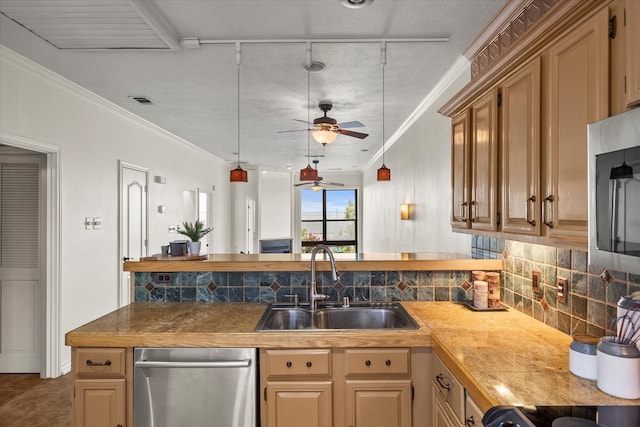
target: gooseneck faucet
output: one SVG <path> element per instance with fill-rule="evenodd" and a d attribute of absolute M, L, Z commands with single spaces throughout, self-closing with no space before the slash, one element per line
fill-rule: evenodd
<path fill-rule="evenodd" d="M 329 257 L 331 268 L 332 279 L 334 282 L 338 280 L 338 275 L 336 269 L 334 256 L 329 247 L 323 244 L 319 244 L 313 248 L 311 255 L 311 271 L 310 296 L 309 294 L 311 309 L 317 309 L 317 304 L 318 300 L 325 300 L 329 298 L 329 296 L 325 294 L 318 294 L 316 286 L 316 273 L 315 258 L 318 251 L 322 249 Z"/>

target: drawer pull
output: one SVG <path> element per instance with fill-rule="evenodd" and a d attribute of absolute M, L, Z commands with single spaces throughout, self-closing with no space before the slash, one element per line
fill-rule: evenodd
<path fill-rule="evenodd" d="M 292 363 L 291 361 L 287 361 L 286 364 L 287 367 L 290 368 L 292 367 Z"/>
<path fill-rule="evenodd" d="M 112 364 L 111 360 L 107 359 L 106 361 L 101 363 L 97 362 L 93 362 L 93 361 L 89 359 L 87 360 L 86 361 L 86 365 L 89 366 L 109 366 Z"/>
<path fill-rule="evenodd" d="M 436 379 L 440 387 L 450 391 L 450 386 L 451 385 L 447 384 L 446 385 L 442 383 L 443 377 L 443 375 L 442 374 L 438 374 L 436 377 Z"/>
<path fill-rule="evenodd" d="M 470 427 L 475 426 L 475 421 L 473 416 L 471 416 L 466 419 L 465 424 L 466 427 Z"/>
<path fill-rule="evenodd" d="M 311 361 L 307 361 L 306 364 L 307 367 L 310 368 L 312 367 L 312 363 Z"/>
<path fill-rule="evenodd" d="M 365 363 L 366 366 L 371 366 L 371 362 L 370 360 L 366 360 Z"/>
<path fill-rule="evenodd" d="M 390 366 L 391 364 L 391 360 L 386 360 L 385 363 L 386 366 Z"/>

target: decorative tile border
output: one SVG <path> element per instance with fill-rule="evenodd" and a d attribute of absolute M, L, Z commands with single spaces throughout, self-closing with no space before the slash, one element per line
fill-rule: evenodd
<path fill-rule="evenodd" d="M 310 277 L 310 272 L 191 272 L 185 273 L 173 272 L 171 283 L 157 281 L 156 273 L 135 272 L 134 301 L 157 302 L 285 302 L 290 300 L 287 295 L 298 294 L 300 302 L 307 302 Z M 340 273 L 338 282 L 333 283 L 329 272 L 318 272 L 317 287 L 319 292 L 329 295 L 329 301 L 341 301 L 342 297 L 348 296 L 354 301 L 459 301 L 473 298 L 471 292 L 467 290 L 470 279 L 470 271 L 349 271 Z"/>

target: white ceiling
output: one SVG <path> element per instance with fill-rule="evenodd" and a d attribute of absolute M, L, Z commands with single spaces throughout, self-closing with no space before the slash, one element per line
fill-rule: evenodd
<path fill-rule="evenodd" d="M 243 162 L 266 167 L 302 169 L 307 163 L 307 131 L 278 133 L 283 130 L 302 129 L 306 126 L 292 119 L 308 119 L 306 59 L 306 40 L 312 41 L 312 59 L 326 64 L 325 71 L 310 74 L 310 120 L 322 115 L 317 103 L 327 99 L 334 104 L 328 115 L 340 122 L 358 120 L 366 126 L 352 130 L 370 134 L 363 140 L 341 135 L 325 148 L 311 140 L 311 156 L 324 155 L 318 167 L 322 170 L 358 171 L 382 148 L 382 73 L 380 41 L 386 40 L 387 49 L 384 84 L 384 135 L 387 140 L 414 111 L 500 7 L 504 0 L 374 0 L 370 6 L 359 10 L 344 7 L 339 0 L 0 0 L 0 43 L 122 107 L 227 161 L 235 161 L 238 142 L 238 88 L 235 41 L 246 42 L 241 44 L 240 91 L 240 155 Z M 180 48 L 180 39 L 193 36 L 204 42 L 199 49 Z M 421 39 L 448 38 L 446 42 L 393 42 L 399 39 Z M 154 102 L 144 106 L 131 99 L 142 95 Z"/>

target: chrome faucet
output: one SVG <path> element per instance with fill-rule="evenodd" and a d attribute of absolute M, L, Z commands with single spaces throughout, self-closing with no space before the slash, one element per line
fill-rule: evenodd
<path fill-rule="evenodd" d="M 332 281 L 338 281 L 338 275 L 336 270 L 335 261 L 333 254 L 329 248 L 323 244 L 319 244 L 313 248 L 311 255 L 311 266 L 310 299 L 310 304 L 312 309 L 317 309 L 317 304 L 318 300 L 325 300 L 329 298 L 329 296 L 325 294 L 318 294 L 316 286 L 316 274 L 315 259 L 317 252 L 321 249 L 329 256 L 331 267 Z"/>

